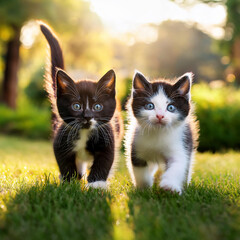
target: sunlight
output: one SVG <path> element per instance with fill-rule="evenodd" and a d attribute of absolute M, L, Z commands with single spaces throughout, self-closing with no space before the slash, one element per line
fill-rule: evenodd
<path fill-rule="evenodd" d="M 222 6 L 220 5 L 212 7 L 209 6 L 201 3 L 194 6 L 192 8 L 189 12 L 189 21 L 192 21 L 199 24 L 199 28 L 213 37 L 217 39 L 221 39 L 224 35 L 224 31 L 222 27 L 225 25 L 226 17 L 226 9 Z"/>
<path fill-rule="evenodd" d="M 168 20 L 181 21 L 197 25 L 200 29 L 209 34 L 213 37 L 218 39 L 223 37 L 224 33 L 223 26 L 226 20 L 226 10 L 224 6 L 218 5 L 210 6 L 206 4 L 197 4 L 191 7 L 181 7 L 175 3 L 168 0 L 162 0 L 158 1 L 154 0 L 143 1 L 133 0 L 129 1 L 129 0 L 114 1 L 108 0 L 90 0 L 92 10 L 98 14 L 111 33 L 114 35 L 121 33 L 132 32 L 144 24 L 152 23 L 159 24 L 164 21 Z M 146 42 L 150 42 L 148 38 Z"/>
<path fill-rule="evenodd" d="M 141 31 L 137 31 L 135 32 L 136 38 L 136 40 L 139 41 L 147 43 L 147 44 L 153 42 L 157 40 L 158 36 L 158 32 L 156 28 L 154 27 L 152 27 L 148 25 L 143 25 L 140 30 Z"/>
<path fill-rule="evenodd" d="M 24 47 L 27 48 L 31 48 L 31 47 L 33 44 L 37 35 L 39 34 L 39 27 L 36 21 L 30 21 L 22 27 L 21 31 L 21 35 L 20 40 Z"/>
<path fill-rule="evenodd" d="M 92 10 L 96 12 L 102 19 L 105 24 L 114 32 L 125 32 L 130 31 L 134 29 L 140 25 L 148 23 L 160 23 L 163 21 L 170 19 L 175 20 L 177 19 L 184 20 L 184 10 L 177 5 L 167 0 L 156 1 L 152 0 L 146 1 L 130 0 L 132 1 L 124 0 L 120 1 L 102 0 L 90 0 L 92 6 Z"/>

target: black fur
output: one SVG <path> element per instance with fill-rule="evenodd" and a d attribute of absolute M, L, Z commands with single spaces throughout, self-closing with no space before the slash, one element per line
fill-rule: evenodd
<path fill-rule="evenodd" d="M 82 138 L 81 133 L 86 128 L 89 132 L 86 142 L 82 143 L 82 151 L 87 152 L 93 161 L 88 179 L 88 182 L 102 181 L 106 181 L 114 161 L 115 152 L 115 148 L 117 144 L 121 129 L 121 120 L 116 109 L 115 88 L 115 84 L 116 78 L 113 70 L 108 71 L 99 81 L 87 80 L 82 80 L 74 81 L 62 68 L 64 67 L 62 51 L 59 43 L 56 37 L 46 24 L 41 24 L 40 27 L 49 44 L 51 51 L 51 62 L 50 66 L 51 72 L 46 79 L 46 88 L 49 94 L 54 116 L 54 123 L 53 128 L 54 142 L 53 144 L 55 156 L 63 179 L 70 181 L 72 177 L 82 178 L 82 173 L 77 170 L 76 161 L 79 153 L 76 149 L 76 144 Z M 100 104 L 103 108 L 99 112 L 94 108 L 96 104 Z M 92 120 L 96 120 L 96 127 L 92 126 Z M 73 104 L 78 104 L 79 109 L 75 110 Z"/>

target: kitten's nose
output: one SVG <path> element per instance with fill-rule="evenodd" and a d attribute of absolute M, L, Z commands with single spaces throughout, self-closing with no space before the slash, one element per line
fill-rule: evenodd
<path fill-rule="evenodd" d="M 156 115 L 156 118 L 160 121 L 165 117 L 162 115 Z"/>
<path fill-rule="evenodd" d="M 93 118 L 91 117 L 84 117 L 84 120 L 88 122 Z"/>
<path fill-rule="evenodd" d="M 84 121 L 85 119 L 88 123 L 93 117 L 93 114 L 91 112 L 91 110 L 90 112 L 87 108 L 84 113 Z"/>
<path fill-rule="evenodd" d="M 81 123 L 82 123 L 82 128 L 89 129 L 90 128 L 92 124 L 91 120 L 84 119 Z"/>

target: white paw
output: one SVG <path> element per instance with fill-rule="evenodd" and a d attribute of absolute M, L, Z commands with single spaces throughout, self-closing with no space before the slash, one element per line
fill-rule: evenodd
<path fill-rule="evenodd" d="M 154 182 L 154 173 L 156 172 L 157 168 L 152 166 L 147 166 L 149 167 L 133 167 L 133 170 L 135 181 L 134 185 L 138 188 L 143 188 L 152 187 L 152 186 Z"/>
<path fill-rule="evenodd" d="M 105 181 L 95 181 L 97 182 L 92 182 L 87 184 L 86 187 L 87 188 L 93 188 L 97 189 L 98 188 L 103 189 L 107 189 L 107 182 Z"/>
<path fill-rule="evenodd" d="M 164 189 L 165 190 L 169 191 L 176 192 L 180 195 L 182 194 L 182 189 L 180 185 L 170 181 L 163 179 L 160 183 L 160 187 Z"/>

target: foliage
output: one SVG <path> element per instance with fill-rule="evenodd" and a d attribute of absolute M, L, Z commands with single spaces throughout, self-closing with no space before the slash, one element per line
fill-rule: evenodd
<path fill-rule="evenodd" d="M 43 0 L 45 1 L 35 0 L 22 1 L 16 0 L 9 1 L 2 1 L 0 4 L 0 20 L 2 19 L 0 26 L 0 39 L 6 36 L 4 40 L 8 40 L 11 36 L 11 24 L 15 25 L 16 24 L 26 27 L 30 27 L 27 32 L 35 30 L 31 28 L 34 20 L 39 19 L 49 23 L 56 33 L 62 43 L 64 55 L 69 68 L 82 69 L 93 72 L 100 71 L 105 71 L 106 65 L 110 65 L 111 51 L 108 34 L 104 31 L 103 26 L 98 16 L 90 8 L 90 4 L 88 1 L 80 0 L 77 1 L 73 0 L 64 1 L 58 0 Z M 42 52 L 46 54 L 46 41 L 40 32 L 31 49 L 21 49 L 21 57 L 23 57 L 24 51 L 30 52 L 22 67 L 26 69 L 30 65 L 34 58 L 42 57 Z M 12 10 L 11 8 L 15 1 L 19 7 L 20 11 Z M 44 45 L 40 44 L 44 41 Z"/>
<path fill-rule="evenodd" d="M 53 0 L 33 0 L 35 1 L 29 0 L 25 1 L 17 0 L 4 0 L 0 2 L 0 18 L 1 22 L 0 26 L 4 28 L 9 27 L 9 31 L 13 31 L 15 27 L 21 27 L 26 22 L 31 19 L 43 19 L 48 20 L 52 22 L 64 24 L 69 25 L 66 21 L 67 19 L 71 21 L 73 19 L 77 16 L 77 11 L 72 11 L 72 9 L 79 10 L 84 6 L 84 8 L 88 3 L 81 1 L 67 0 L 69 1 Z"/>
<path fill-rule="evenodd" d="M 195 104 L 196 115 L 200 123 L 200 128 L 199 151 L 218 151 L 226 149 L 240 149 L 240 138 L 237 130 L 240 125 L 240 90 L 232 87 L 212 88 L 205 84 L 194 84 L 192 92 L 192 97 Z M 0 105 L 0 131 L 1 133 L 17 135 L 33 138 L 40 138 L 49 139 L 51 135 L 50 107 L 47 101 L 41 107 L 32 100 L 21 99 L 19 103 L 18 109 L 14 111 Z M 126 89 L 121 89 L 120 94 L 122 97 L 122 108 L 124 109 L 131 85 L 131 79 L 127 79 L 124 85 Z M 40 86 L 40 91 L 42 90 Z"/>
<path fill-rule="evenodd" d="M 149 43 L 137 42 L 131 46 L 126 47 L 119 42 L 115 42 L 114 53 L 119 62 L 120 68 L 125 71 L 131 72 L 135 69 L 137 69 L 144 73 L 146 76 L 157 77 L 173 78 L 177 76 L 180 76 L 186 72 L 193 72 L 198 80 L 209 81 L 219 79 L 223 79 L 224 66 L 221 62 L 221 56 L 213 51 L 212 46 L 213 40 L 206 34 L 194 27 L 192 27 L 180 22 L 166 21 L 159 25 L 146 25 L 158 33 L 156 41 Z"/>
<path fill-rule="evenodd" d="M 240 16 L 239 12 L 240 4 L 240 0 L 212 0 L 214 1 L 208 0 L 171 0 L 184 6 L 191 6 L 202 2 L 211 5 L 221 5 L 225 7 L 227 15 L 226 18 L 226 23 L 224 27 L 225 33 L 224 37 L 218 43 L 218 51 L 225 55 L 229 56 L 230 63 L 226 72 L 228 74 L 234 74 L 234 80 L 239 86 L 240 82 L 239 74 L 240 76 L 240 54 L 239 50 L 240 46 L 240 30 L 239 26 Z"/>
<path fill-rule="evenodd" d="M 208 150 L 213 151 L 219 151 L 219 150 L 232 148 L 235 149 L 239 149 L 240 145 L 240 139 L 238 131 L 240 124 L 240 90 L 232 87 L 226 87 L 218 88 L 214 89 L 205 84 L 194 85 L 192 93 L 193 100 L 196 104 L 196 111 L 200 124 L 200 128 L 199 151 L 206 151 Z"/>
<path fill-rule="evenodd" d="M 73 181 L 69 184 L 61 184 L 58 179 L 59 173 L 50 142 L 38 141 L 32 141 L 10 137 L 0 136 L 0 153 L 1 157 L 0 174 L 0 185 L 1 189 L 0 202 L 0 236 L 1 240 L 14 239 L 74 239 L 114 239 L 118 240 L 129 239 L 183 239 L 187 240 L 194 239 L 198 240 L 207 239 L 239 239 L 240 231 L 240 206 L 239 202 L 240 192 L 239 177 L 240 171 L 239 152 L 230 152 L 223 154 L 197 154 L 194 174 L 191 184 L 181 196 L 162 191 L 157 187 L 145 190 L 137 190 L 133 188 L 122 157 L 120 171 L 110 180 L 110 190 L 106 192 L 99 190 L 86 190 L 84 182 Z"/>
<path fill-rule="evenodd" d="M 40 68 L 32 75 L 32 79 L 30 79 L 30 83 L 28 85 L 25 89 L 26 96 L 28 97 L 30 101 L 38 106 L 49 105 L 49 104 L 47 101 L 47 94 L 43 87 L 43 78 L 45 70 L 43 68 Z"/>
<path fill-rule="evenodd" d="M 51 137 L 50 131 L 51 133 L 51 116 L 49 107 L 40 108 L 31 104 L 25 100 L 20 102 L 17 110 L 10 109 L 3 105 L 0 105 L 0 115 L 2 116 L 0 119 L 0 132 L 2 133 L 22 136 L 30 138 L 43 138 L 47 139 Z"/>
<path fill-rule="evenodd" d="M 16 103 L 18 80 L 17 74 L 18 72 L 20 43 L 24 43 L 24 37 L 31 41 L 31 34 L 35 29 L 29 27 L 27 23 L 31 22 L 36 19 L 40 19 L 50 23 L 56 31 L 61 33 L 64 30 L 63 36 L 68 43 L 67 53 L 70 48 L 72 54 L 67 55 L 67 58 L 71 55 L 71 61 L 67 59 L 70 66 L 77 66 L 74 64 L 78 64 L 84 66 L 86 70 L 99 71 L 105 68 L 105 64 L 110 64 L 110 55 L 105 33 L 102 30 L 102 25 L 100 20 L 96 14 L 90 8 L 90 3 L 86 1 L 82 0 L 75 1 L 75 0 L 62 1 L 58 0 L 28 0 L 24 1 L 16 0 L 4 0 L 0 2 L 0 42 L 3 46 L 3 51 L 0 47 L 0 55 L 6 55 L 0 63 L 0 71 L 3 63 L 5 69 L 10 69 L 9 71 L 5 71 L 3 75 L 2 87 L 3 96 L 0 100 L 12 108 L 16 108 Z M 32 57 L 40 57 L 38 56 L 31 56 L 28 61 L 27 68 L 31 65 Z M 95 63 L 93 64 L 94 59 Z M 2 75 L 1 71 L 0 76 Z"/>

